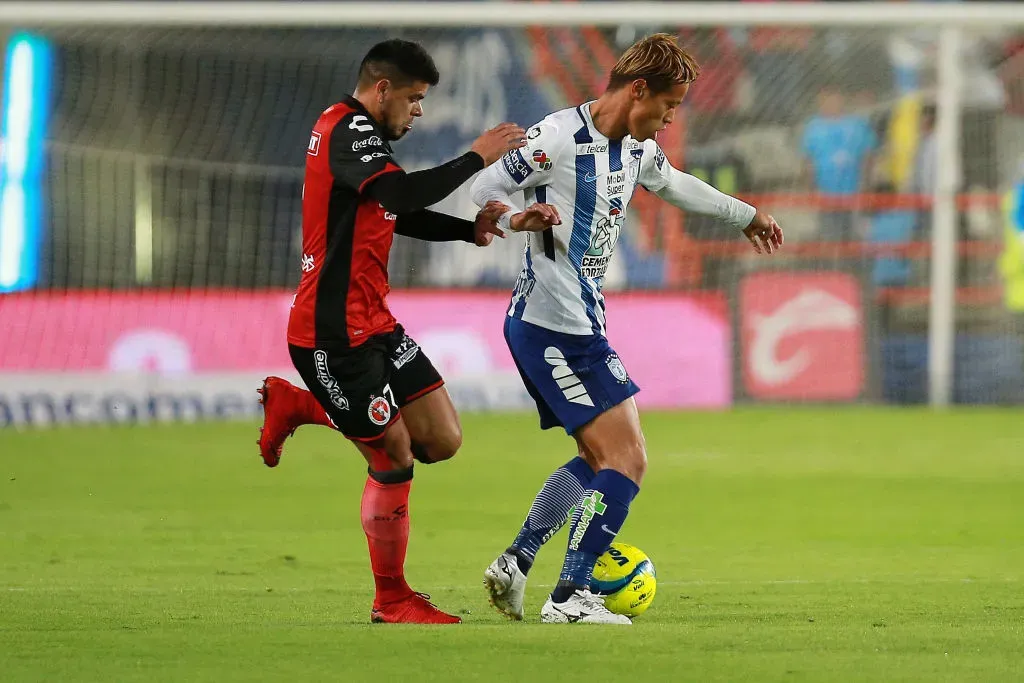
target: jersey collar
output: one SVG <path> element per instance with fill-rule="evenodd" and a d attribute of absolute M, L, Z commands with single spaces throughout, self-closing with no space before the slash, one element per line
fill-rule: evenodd
<path fill-rule="evenodd" d="M 591 100 L 580 105 L 579 110 L 592 138 L 596 142 L 599 140 L 605 141 L 609 139 L 601 133 L 595 126 L 590 110 L 591 105 L 597 100 Z"/>

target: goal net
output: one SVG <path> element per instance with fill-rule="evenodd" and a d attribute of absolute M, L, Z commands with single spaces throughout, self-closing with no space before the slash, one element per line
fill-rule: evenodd
<path fill-rule="evenodd" d="M 923 403 L 929 399 L 929 350 L 936 343 L 935 312 L 953 320 L 940 353 L 950 355 L 948 398 L 958 403 L 1011 403 L 1024 401 L 1024 212 L 1020 194 L 1024 153 L 1024 34 L 1019 23 L 974 21 L 957 31 L 957 90 L 943 101 L 941 26 L 908 24 L 729 22 L 638 19 L 588 25 L 586 2 L 544 4 L 561 22 L 533 21 L 534 5 L 515 5 L 524 25 L 487 26 L 485 22 L 345 28 L 345 22 L 244 26 L 227 22 L 19 20 L 0 24 L 3 64 L 0 262 L 0 424 L 254 414 L 252 391 L 265 372 L 291 373 L 284 335 L 291 295 L 300 275 L 303 164 L 310 129 L 320 112 L 352 91 L 358 62 L 372 43 L 396 35 L 425 45 L 442 73 L 415 131 L 395 147 L 406 170 L 428 168 L 463 153 L 482 130 L 506 120 L 530 126 L 548 113 L 598 97 L 617 55 L 643 34 L 673 32 L 704 67 L 675 122 L 658 140 L 672 164 L 773 214 L 787 233 L 784 251 L 770 258 L 755 256 L 743 237 L 715 220 L 681 212 L 641 189 L 632 200 L 606 283 L 610 340 L 643 390 L 640 403 L 659 408 L 723 407 L 744 402 L 848 402 Z M 487 248 L 396 239 L 390 263 L 392 308 L 444 373 L 461 408 L 479 409 L 529 406 L 501 336 L 502 317 L 522 258 L 523 239 L 514 235 Z M 951 153 L 956 170 L 949 244 L 936 237 L 936 191 Z M 476 211 L 464 186 L 436 208 L 469 218 Z M 956 129 L 943 146 L 941 118 L 950 112 Z M 952 250 L 947 266 L 932 259 L 944 246 Z M 332 17 L 343 16 L 346 3 L 332 3 Z M 939 276 L 951 278 L 951 287 L 935 289 Z"/>

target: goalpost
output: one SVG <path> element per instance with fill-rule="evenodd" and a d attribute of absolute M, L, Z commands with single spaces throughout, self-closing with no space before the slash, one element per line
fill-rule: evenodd
<path fill-rule="evenodd" d="M 778 260 L 756 262 L 722 226 L 672 211 L 638 192 L 609 282 L 611 339 L 643 336 L 644 315 L 671 322 L 668 334 L 695 346 L 666 359 L 662 373 L 694 377 L 652 388 L 671 406 L 720 406 L 736 401 L 921 401 L 940 407 L 955 402 L 1022 402 L 1024 314 L 1007 303 L 1016 277 L 1024 288 L 1024 263 L 1015 264 L 1010 195 L 1024 151 L 1024 7 L 1013 3 L 333 2 L 0 2 L 0 37 L 8 47 L 4 61 L 0 236 L 0 318 L 17 315 L 25 335 L 0 342 L 0 390 L 45 375 L 39 386 L 60 386 L 60 373 L 255 371 L 218 350 L 196 351 L 211 336 L 182 329 L 160 338 L 155 320 L 176 316 L 210 325 L 266 308 L 279 324 L 301 265 L 296 236 L 301 216 L 302 139 L 318 112 L 350 91 L 355 62 L 370 43 L 392 34 L 426 43 L 442 70 L 442 84 L 427 98 L 424 128 L 396 147 L 407 168 L 428 167 L 460 152 L 480 130 L 512 117 L 522 124 L 599 94 L 609 63 L 633 39 L 657 29 L 677 33 L 706 67 L 678 123 L 659 141 L 675 164 L 774 213 L 791 239 Z M 466 303 L 512 286 L 521 244 L 513 238 L 489 252 L 399 241 L 391 269 L 402 311 L 435 304 L 428 292 L 455 289 Z M 481 378 L 464 401 L 494 402 L 495 348 L 473 360 L 451 331 L 439 330 L 432 340 L 453 375 Z M 137 315 L 140 325 L 111 340 L 80 318 L 99 304 L 106 326 Z M 89 347 L 78 360 L 59 361 L 50 333 Z M 223 328 L 219 333 L 273 349 L 273 335 Z M 473 210 L 463 190 L 440 208 L 467 216 Z M 722 384 L 706 402 L 672 403 L 672 396 L 702 391 Z M 203 312 L 181 313 L 171 298 L 185 293 Z M 708 361 L 724 343 L 728 358 Z"/>

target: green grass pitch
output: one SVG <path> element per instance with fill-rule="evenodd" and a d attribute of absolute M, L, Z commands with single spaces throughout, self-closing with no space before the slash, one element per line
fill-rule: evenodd
<path fill-rule="evenodd" d="M 619 539 L 647 550 L 658 569 L 659 587 L 654 606 L 629 629 L 541 625 L 537 615 L 565 551 L 565 530 L 543 550 L 531 575 L 527 623 L 506 623 L 488 608 L 481 586 L 482 569 L 512 539 L 535 491 L 549 472 L 574 454 L 563 433 L 538 431 L 533 415 L 464 416 L 465 447 L 455 461 L 418 469 L 411 506 L 413 531 L 407 570 L 411 584 L 466 620 L 462 626 L 437 628 L 370 625 L 368 620 L 372 589 L 357 509 L 366 471 L 352 448 L 326 429 L 305 427 L 288 443 L 281 467 L 270 471 L 259 461 L 252 423 L 0 432 L 0 681 L 446 681 L 469 680 L 572 681 L 1024 681 L 1024 412 L 1018 410 L 926 411 L 855 409 L 750 409 L 724 413 L 646 414 L 649 476 Z"/>

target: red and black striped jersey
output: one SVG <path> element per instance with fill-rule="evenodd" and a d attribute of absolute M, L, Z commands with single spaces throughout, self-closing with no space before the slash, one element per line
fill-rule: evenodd
<path fill-rule="evenodd" d="M 301 347 L 332 346 L 355 347 L 374 335 L 394 330 L 396 323 L 385 301 L 389 290 L 387 267 L 397 217 L 364 191 L 371 182 L 386 174 L 401 171 L 400 166 L 393 160 L 390 146 L 376 122 L 356 99 L 349 97 L 324 111 L 312 131 L 307 152 L 303 196 L 303 220 L 302 276 L 292 306 L 288 328 L 288 343 Z"/>

